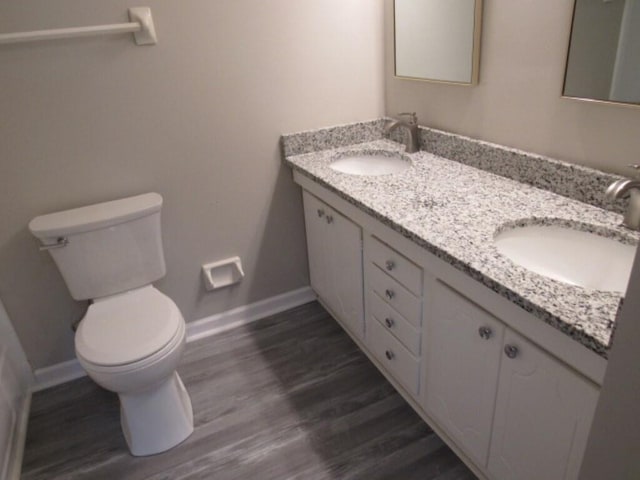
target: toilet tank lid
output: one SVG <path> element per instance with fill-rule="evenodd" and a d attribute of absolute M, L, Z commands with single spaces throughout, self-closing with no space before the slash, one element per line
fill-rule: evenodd
<path fill-rule="evenodd" d="M 162 197 L 157 193 L 148 193 L 126 198 L 43 215 L 36 217 L 29 222 L 29 229 L 33 235 L 39 238 L 57 237 L 95 230 L 152 214 L 160 210 L 162 205 Z"/>

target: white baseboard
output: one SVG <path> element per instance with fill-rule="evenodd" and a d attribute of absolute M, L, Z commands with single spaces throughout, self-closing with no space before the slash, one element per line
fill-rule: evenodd
<path fill-rule="evenodd" d="M 316 295 L 309 286 L 302 288 L 247 305 L 191 322 L 187 323 L 187 342 L 195 341 L 267 317 L 310 302 L 316 299 Z"/>
<path fill-rule="evenodd" d="M 31 391 L 36 392 L 77 379 L 86 375 L 86 373 L 75 357 L 74 359 L 35 370 L 34 374 L 35 381 Z"/>
<path fill-rule="evenodd" d="M 188 343 L 238 327 L 310 302 L 316 299 L 316 295 L 309 286 L 295 290 L 247 305 L 191 322 L 188 321 L 186 334 Z M 35 370 L 35 384 L 31 390 L 35 392 L 71 381 L 86 375 L 76 358 L 58 364 Z"/>

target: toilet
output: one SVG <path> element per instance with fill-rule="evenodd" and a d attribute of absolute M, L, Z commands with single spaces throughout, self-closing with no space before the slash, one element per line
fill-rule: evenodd
<path fill-rule="evenodd" d="M 117 393 L 120 401 L 121 426 L 131 453 L 136 456 L 152 455 L 168 450 L 185 440 L 193 431 L 193 414 L 190 398 L 176 369 L 185 346 L 185 322 L 176 304 L 151 284 L 164 276 L 166 271 L 161 235 L 160 214 L 163 199 L 157 192 L 39 216 L 29 223 L 30 232 L 41 241 L 43 249 L 51 254 L 73 298 L 77 300 L 92 300 L 78 327 L 75 337 L 75 350 L 79 362 L 91 378 L 104 388 Z"/>

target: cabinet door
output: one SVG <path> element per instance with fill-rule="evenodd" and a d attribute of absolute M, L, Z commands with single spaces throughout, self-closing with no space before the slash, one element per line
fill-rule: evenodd
<path fill-rule="evenodd" d="M 489 465 L 489 471 L 499 480 L 515 479 L 522 480 L 569 480 L 577 477 L 589 430 L 599 393 L 595 386 L 517 334 L 508 331 L 505 336 L 505 350 L 500 373 L 500 385 L 497 398 Z M 508 347 L 515 347 L 510 356 L 505 355 Z"/>
<path fill-rule="evenodd" d="M 311 286 L 332 314 L 339 321 L 354 334 L 362 339 L 364 332 L 363 283 L 362 260 L 362 231 L 360 227 L 313 196 L 305 191 L 303 197 Z"/>
<path fill-rule="evenodd" d="M 487 461 L 497 385 L 504 326 L 489 314 L 468 300 L 437 281 L 432 293 L 433 307 L 426 319 L 426 350 L 427 360 L 425 408 L 471 457 L 480 465 L 485 466 Z"/>
<path fill-rule="evenodd" d="M 330 211 L 327 216 L 329 254 L 327 259 L 328 273 L 328 288 L 329 296 L 327 300 L 334 313 L 352 333 L 362 338 L 364 334 L 363 281 L 362 248 L 362 231 L 360 227 L 342 215 L 334 211 Z"/>
<path fill-rule="evenodd" d="M 325 219 L 328 209 L 326 205 L 305 191 L 303 193 L 304 210 L 310 277 L 311 286 L 318 296 L 325 301 L 329 301 L 327 260 L 329 256 L 328 231 L 327 224 Z"/>

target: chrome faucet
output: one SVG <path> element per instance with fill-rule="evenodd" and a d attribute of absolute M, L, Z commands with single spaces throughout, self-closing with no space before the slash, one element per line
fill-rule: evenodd
<path fill-rule="evenodd" d="M 411 113 L 400 113 L 398 117 L 409 117 L 406 119 L 400 119 L 393 121 L 386 126 L 384 130 L 386 134 L 389 134 L 395 130 L 404 127 L 408 133 L 408 137 L 405 142 L 406 149 L 404 150 L 408 153 L 414 153 L 419 151 L 419 133 L 417 116 L 415 112 Z"/>
<path fill-rule="evenodd" d="M 629 204 L 624 216 L 623 225 L 633 230 L 640 231 L 640 179 L 621 179 L 612 183 L 606 190 L 606 197 L 610 200 L 615 200 L 623 197 L 628 193 L 630 196 Z M 640 169 L 640 165 L 628 165 L 636 170 Z"/>

